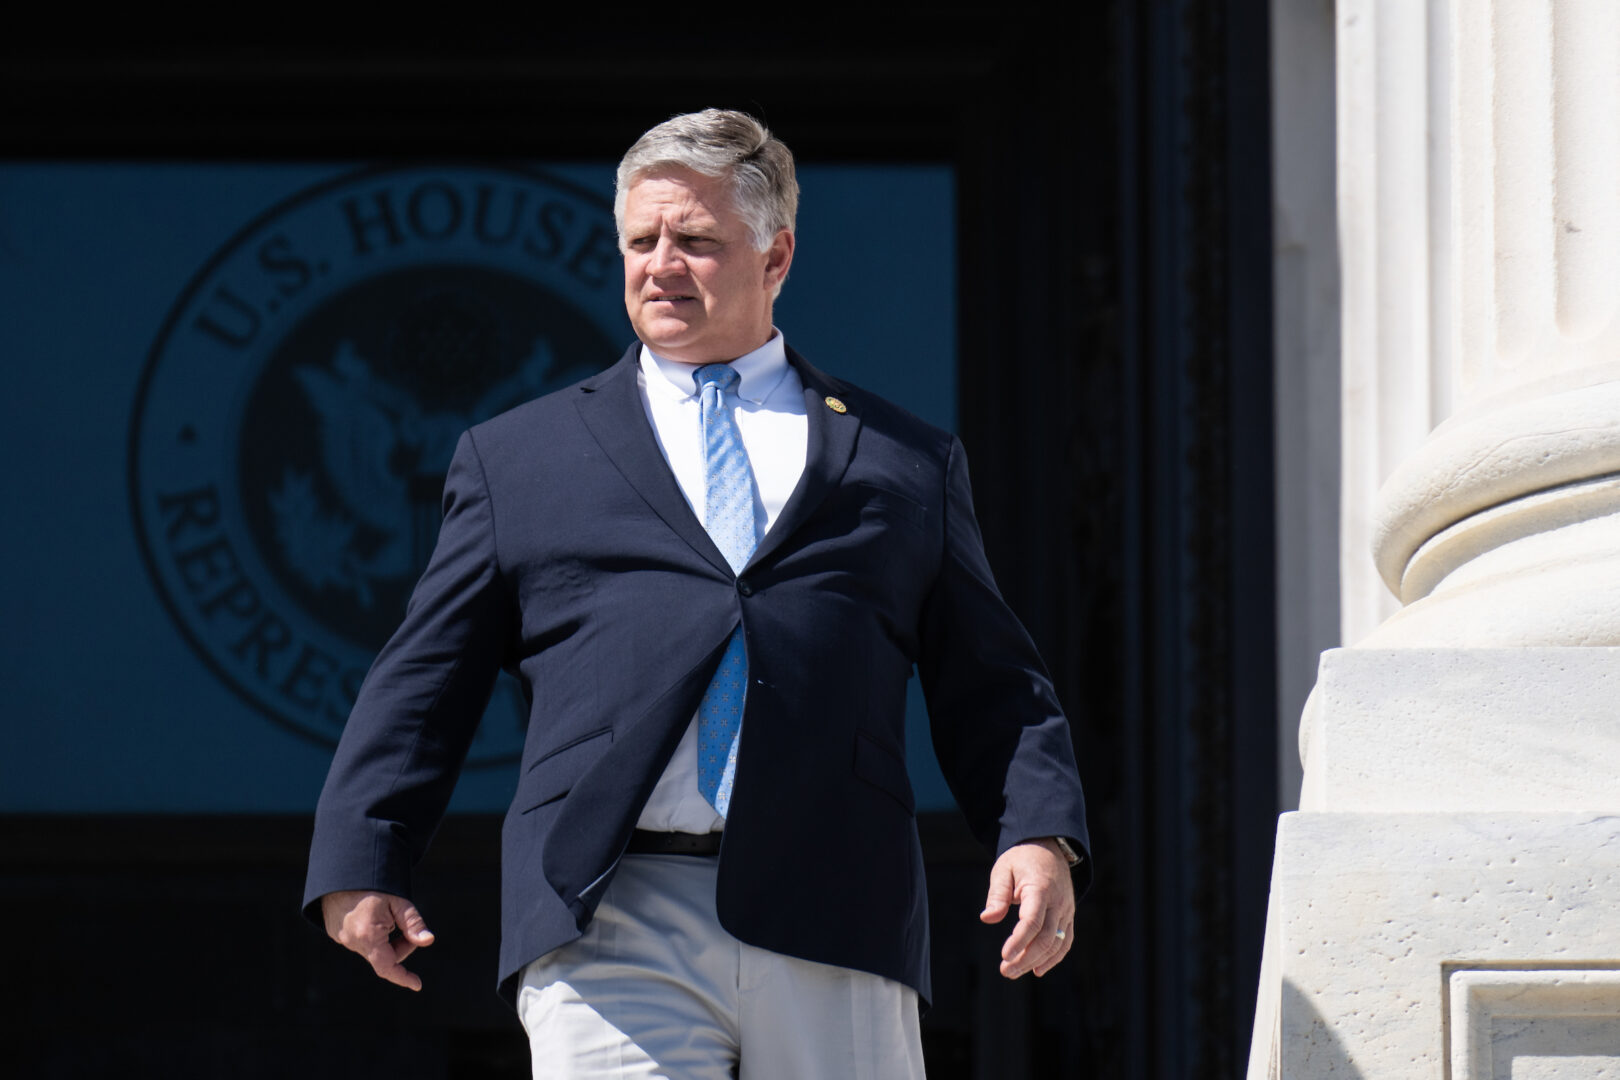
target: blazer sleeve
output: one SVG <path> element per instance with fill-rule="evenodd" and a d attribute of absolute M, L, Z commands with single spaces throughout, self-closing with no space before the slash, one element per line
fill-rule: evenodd
<path fill-rule="evenodd" d="M 977 837 L 998 855 L 1020 841 L 1060 835 L 1085 854 L 1076 887 L 1082 892 L 1090 878 L 1089 840 L 1070 730 L 1049 676 L 1026 630 L 1002 598 L 987 562 L 972 503 L 965 451 L 953 436 L 945 474 L 943 555 L 939 573 L 924 604 L 918 670 L 929 713 L 934 747 L 946 779 Z"/>
<path fill-rule="evenodd" d="M 306 914 L 319 921 L 319 897 L 336 890 L 369 889 L 410 897 L 412 868 L 423 855 L 441 819 L 511 640 L 515 608 L 497 562 L 494 518 L 484 469 L 470 431 L 461 437 L 446 479 L 441 530 L 430 562 L 411 596 L 403 622 L 371 667 L 345 727 L 318 803 L 304 899 Z"/>

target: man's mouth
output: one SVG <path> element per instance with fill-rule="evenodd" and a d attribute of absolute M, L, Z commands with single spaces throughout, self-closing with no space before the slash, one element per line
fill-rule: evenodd
<path fill-rule="evenodd" d="M 678 302 L 691 301 L 696 299 L 696 297 L 686 294 L 665 293 L 667 294 L 656 294 L 648 297 L 648 302 Z"/>

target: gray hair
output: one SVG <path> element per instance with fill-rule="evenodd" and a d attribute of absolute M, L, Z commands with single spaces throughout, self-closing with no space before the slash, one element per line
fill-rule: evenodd
<path fill-rule="evenodd" d="M 780 229 L 794 230 L 799 193 L 791 150 L 751 116 L 741 111 L 709 109 L 672 118 L 646 131 L 626 153 L 617 169 L 614 213 L 622 246 L 628 189 L 641 178 L 664 167 L 676 166 L 710 177 L 727 179 L 734 206 L 747 224 L 756 250 L 765 252 Z"/>

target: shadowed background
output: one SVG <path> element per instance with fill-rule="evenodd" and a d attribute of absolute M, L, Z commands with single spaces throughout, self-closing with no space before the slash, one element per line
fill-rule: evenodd
<path fill-rule="evenodd" d="M 993 967 L 1002 931 L 978 926 L 989 859 L 965 835 L 914 720 L 913 759 L 930 873 L 937 1001 L 923 1028 L 933 1077 L 1233 1077 L 1246 1050 L 1276 802 L 1272 655 L 1269 245 L 1265 10 L 1234 0 L 1094 5 L 1082 36 L 1011 18 L 945 25 L 931 10 L 904 33 L 847 28 L 658 33 L 632 49 L 614 18 L 581 15 L 483 31 L 393 32 L 348 42 L 184 49 L 140 33 L 111 48 L 4 44 L 0 115 L 9 134 L 0 170 L 0 343 L 12 385 L 4 416 L 8 618 L 0 673 L 11 692 L 0 776 L 0 917 L 16 932 L 3 999 L 10 1046 L 31 1075 L 74 1076 L 147 1065 L 177 1076 L 525 1076 L 522 1033 L 493 992 L 497 816 L 510 785 L 498 694 L 473 768 L 423 870 L 420 901 L 441 941 L 414 962 L 430 989 L 398 994 L 297 918 L 309 817 L 348 690 L 431 535 L 443 430 L 611 362 L 628 337 L 615 279 L 591 228 L 607 218 L 612 163 L 643 129 L 673 113 L 716 104 L 755 111 L 797 152 L 805 191 L 798 256 L 776 320 L 811 360 L 964 434 L 991 564 L 1045 656 L 1071 716 L 1095 831 L 1098 876 L 1068 961 L 1041 983 L 1000 981 Z M 477 233 L 480 185 L 528 217 L 500 252 Z M 489 203 L 484 237 L 500 234 L 499 202 Z"/>

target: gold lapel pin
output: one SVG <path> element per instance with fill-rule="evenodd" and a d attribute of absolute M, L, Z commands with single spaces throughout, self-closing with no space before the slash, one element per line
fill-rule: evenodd
<path fill-rule="evenodd" d="M 826 396 L 824 402 L 828 408 L 839 414 L 845 414 L 848 410 L 847 406 L 839 399 L 833 396 Z"/>

